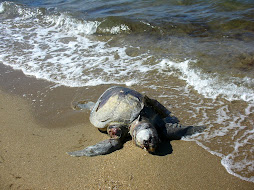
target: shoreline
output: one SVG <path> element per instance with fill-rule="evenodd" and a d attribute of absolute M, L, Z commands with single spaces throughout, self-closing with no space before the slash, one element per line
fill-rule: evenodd
<path fill-rule="evenodd" d="M 82 157 L 78 158 L 67 155 L 66 152 L 81 149 L 87 146 L 107 138 L 105 134 L 99 133 L 88 121 L 89 113 L 81 113 L 84 117 L 84 123 L 62 128 L 47 128 L 43 127 L 37 123 L 33 115 L 31 105 L 23 98 L 0 91 L 0 99 L 1 98 L 0 109 L 2 118 L 0 122 L 1 137 L 0 146 L 0 189 L 7 189 L 108 189 L 188 189 L 192 188 L 199 189 L 253 189 L 254 184 L 240 179 L 227 173 L 225 169 L 220 163 L 220 158 L 210 154 L 194 142 L 180 141 L 171 141 L 170 144 L 164 146 L 172 146 L 173 152 L 164 156 L 158 156 L 149 154 L 138 148 L 129 140 L 122 149 L 105 156 L 89 157 Z"/>
<path fill-rule="evenodd" d="M 25 3 L 6 2 L 0 3 L 0 24 L 2 28 L 0 47 L 2 52 L 0 61 L 0 189 L 145 189 L 254 189 L 254 159 L 253 154 L 254 134 L 253 130 L 254 118 L 254 88 L 253 84 L 254 58 L 252 39 L 254 33 L 250 26 L 254 22 L 250 22 L 252 3 L 182 2 L 159 3 L 143 2 L 115 2 L 110 8 L 105 3 L 89 2 L 91 6 L 83 6 L 86 2 L 73 3 L 73 0 L 63 2 L 35 3 L 30 1 Z M 139 149 L 130 141 L 126 142 L 121 150 L 108 155 L 91 158 L 84 157 L 78 158 L 69 157 L 66 153 L 82 149 L 108 138 L 105 134 L 101 134 L 89 121 L 89 110 L 75 110 L 77 102 L 95 102 L 105 90 L 114 85 L 127 86 L 162 103 L 182 125 L 195 126 L 208 126 L 204 132 L 179 141 L 163 142 L 154 156 Z M 225 10 L 233 14 L 223 17 Z M 161 13 L 166 11 L 170 18 Z"/>

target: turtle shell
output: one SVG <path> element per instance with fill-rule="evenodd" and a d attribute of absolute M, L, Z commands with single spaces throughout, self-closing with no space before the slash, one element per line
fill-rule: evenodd
<path fill-rule="evenodd" d="M 144 106 L 144 96 L 141 94 L 131 89 L 123 87 L 112 87 L 108 89 L 107 89 L 99 98 L 91 112 L 90 117 L 90 122 L 96 127 L 102 129 L 106 127 L 111 123 L 115 123 L 114 122 L 128 125 L 137 118 Z"/>

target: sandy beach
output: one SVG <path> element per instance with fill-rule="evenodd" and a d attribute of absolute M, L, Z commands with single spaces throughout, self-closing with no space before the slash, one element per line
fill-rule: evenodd
<path fill-rule="evenodd" d="M 242 180 L 227 173 L 225 169 L 220 163 L 220 159 L 204 150 L 193 142 L 177 141 L 173 141 L 164 145 L 163 149 L 168 150 L 172 147 L 172 152 L 167 150 L 165 155 L 161 156 L 149 154 L 137 147 L 129 140 L 122 149 L 108 155 L 93 157 L 82 157 L 78 158 L 67 155 L 66 152 L 77 150 L 107 138 L 105 134 L 99 133 L 88 121 L 89 113 L 82 113 L 84 119 L 81 124 L 74 124 L 68 127 L 48 128 L 41 125 L 35 119 L 32 113 L 31 104 L 22 98 L 0 91 L 0 113 L 1 117 L 0 124 L 0 189 L 6 190 L 9 189 L 179 189 L 254 189 L 254 184 Z"/>
<path fill-rule="evenodd" d="M 254 189 L 254 42 L 254 26 L 253 13 L 254 1 L 240 1 L 224 0 L 198 1 L 194 0 L 146 1 L 116 0 L 112 1 L 74 0 L 28 1 L 6 0 L 0 2 L 0 171 L 0 190 L 11 189 L 72 189 L 200 189 Z M 108 155 L 93 157 L 72 157 L 66 153 L 79 150 L 109 138 L 106 134 L 100 133 L 89 121 L 89 111 L 74 109 L 78 102 L 95 102 L 105 90 L 113 86 L 128 87 L 158 101 L 170 111 L 170 116 L 176 118 L 183 126 L 207 126 L 203 132 L 181 140 L 161 143 L 156 153 L 152 155 L 137 147 L 130 141 L 126 142 L 123 148 Z"/>

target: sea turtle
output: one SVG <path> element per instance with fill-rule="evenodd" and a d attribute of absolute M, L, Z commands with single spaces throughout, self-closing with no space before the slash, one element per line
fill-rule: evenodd
<path fill-rule="evenodd" d="M 174 139 L 180 139 L 182 136 L 191 134 L 202 131 L 203 127 L 182 126 L 175 120 L 170 117 L 170 112 L 161 104 L 157 101 L 149 98 L 132 89 L 116 86 L 108 89 L 103 93 L 94 105 L 92 103 L 86 104 L 78 104 L 79 107 L 89 107 L 93 106 L 90 116 L 90 122 L 101 131 L 109 134 L 110 138 L 79 151 L 72 152 L 68 152 L 69 155 L 74 156 L 93 156 L 107 154 L 121 148 L 123 144 L 129 136 L 131 136 L 136 145 L 147 150 L 149 152 L 154 152 L 161 138 Z"/>

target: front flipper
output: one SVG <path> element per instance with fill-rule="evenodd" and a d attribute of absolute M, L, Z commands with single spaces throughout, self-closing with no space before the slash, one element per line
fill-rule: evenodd
<path fill-rule="evenodd" d="M 119 139 L 109 139 L 102 141 L 94 145 L 86 147 L 85 149 L 78 151 L 71 152 L 67 152 L 69 155 L 78 157 L 83 156 L 92 156 L 103 155 L 108 154 L 117 150 L 121 148 L 123 144 Z"/>
<path fill-rule="evenodd" d="M 95 105 L 95 103 L 90 101 L 89 102 L 83 101 L 80 101 L 76 102 L 72 102 L 72 106 L 74 110 L 92 110 Z"/>
<path fill-rule="evenodd" d="M 165 126 L 165 131 L 163 131 L 165 137 L 172 140 L 178 140 L 185 136 L 194 135 L 192 134 L 200 133 L 204 131 L 206 127 L 204 126 L 182 126 L 181 124 L 177 123 L 166 123 Z"/>

